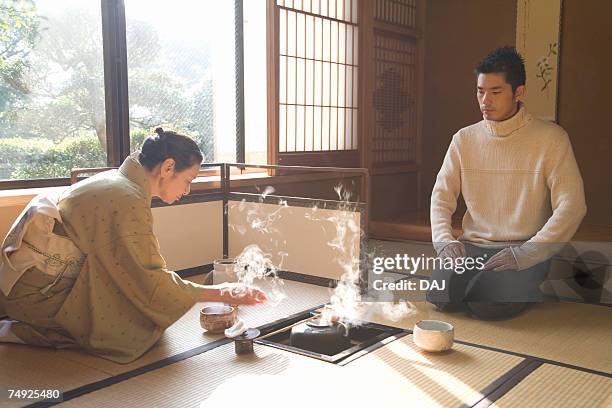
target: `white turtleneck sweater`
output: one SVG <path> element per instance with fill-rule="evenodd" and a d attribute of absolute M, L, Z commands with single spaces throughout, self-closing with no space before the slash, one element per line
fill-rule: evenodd
<path fill-rule="evenodd" d="M 499 244 L 519 241 L 525 243 L 512 249 L 520 269 L 528 268 L 552 256 L 562 243 L 569 241 L 576 231 L 586 212 L 586 207 L 582 180 L 567 133 L 559 125 L 531 117 L 522 106 L 513 117 L 501 122 L 484 120 L 460 130 L 453 137 L 432 192 L 430 213 L 433 243 L 438 253 L 447 244 L 457 239 L 452 235 L 451 216 L 455 212 L 459 193 L 463 195 L 467 209 L 462 221 L 463 235 L 458 239 L 478 244 Z"/>

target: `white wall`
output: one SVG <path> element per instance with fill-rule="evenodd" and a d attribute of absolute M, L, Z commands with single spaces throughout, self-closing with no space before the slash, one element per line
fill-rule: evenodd
<path fill-rule="evenodd" d="M 222 201 L 201 203 L 152 208 L 154 218 L 154 231 L 160 244 L 162 254 L 171 270 L 179 270 L 208 264 L 222 257 Z M 0 197 L 0 241 L 2 241 L 16 218 L 34 195 L 24 195 L 11 197 Z"/>
<path fill-rule="evenodd" d="M 233 257 L 238 256 L 247 245 L 256 244 L 267 254 L 275 265 L 283 270 L 314 276 L 338 279 L 344 272 L 340 262 L 352 262 L 351 253 L 358 258 L 360 249 L 359 232 L 347 231 L 342 244 L 346 250 L 344 254 L 330 245 L 336 238 L 338 224 L 333 218 L 347 216 L 355 226 L 360 226 L 360 213 L 356 212 L 345 213 L 340 211 L 324 209 L 318 209 L 315 213 L 311 208 L 295 207 L 282 207 L 276 204 L 269 204 L 229 201 L 229 256 Z M 258 220 L 264 222 L 266 228 L 254 227 Z"/>
<path fill-rule="evenodd" d="M 222 257 L 223 228 L 222 223 L 222 201 L 199 203 L 171 206 L 152 208 L 154 219 L 154 232 L 158 239 L 162 253 L 170 270 L 180 270 L 208 264 Z"/>

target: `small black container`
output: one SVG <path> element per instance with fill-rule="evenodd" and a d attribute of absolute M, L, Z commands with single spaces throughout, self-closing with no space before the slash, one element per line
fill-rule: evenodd
<path fill-rule="evenodd" d="M 351 346 L 351 343 L 348 337 L 348 330 L 344 325 L 337 323 L 332 323 L 322 322 L 319 318 L 311 321 L 294 326 L 291 331 L 290 342 L 291 346 L 318 353 L 330 355 L 334 355 L 342 351 Z"/>
<path fill-rule="evenodd" d="M 235 352 L 237 355 L 252 354 L 254 350 L 253 349 L 253 343 L 254 339 L 260 335 L 260 330 L 252 328 L 249 329 L 241 335 L 234 338 Z"/>

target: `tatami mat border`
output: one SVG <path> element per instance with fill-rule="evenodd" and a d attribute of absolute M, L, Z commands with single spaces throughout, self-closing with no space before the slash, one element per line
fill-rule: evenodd
<path fill-rule="evenodd" d="M 456 343 L 521 357 L 525 360 L 497 379 L 480 392 L 482 399 L 473 403 L 476 405 L 466 405 L 464 407 L 485 408 L 508 392 L 525 377 L 544 363 L 563 367 L 611 378 L 612 374 L 582 367 L 497 348 L 459 340 L 455 340 Z M 186 359 L 213 349 L 232 341 L 228 339 L 222 339 L 213 342 L 125 373 L 121 374 L 65 392 L 62 398 L 66 401 L 103 388 Z M 392 336 L 391 340 L 379 342 L 344 360 L 340 365 L 345 365 L 360 357 L 408 334 L 412 334 L 412 330 L 405 330 L 405 332 Z M 285 321 L 293 319 L 309 311 L 317 310 L 324 305 L 320 305 L 261 326 L 258 328 L 263 332 Z M 51 402 L 41 401 L 27 406 L 30 407 L 47 407 L 55 405 L 61 402 Z"/>
<path fill-rule="evenodd" d="M 53 406 L 61 403 L 81 396 L 88 393 L 96 391 L 132 378 L 184 360 L 211 350 L 229 343 L 233 340 L 227 338 L 223 338 L 212 342 L 144 366 L 127 372 L 123 373 L 67 391 L 63 393 L 63 401 L 48 401 L 44 400 L 25 406 L 29 408 L 40 408 Z M 290 320 L 302 315 L 307 312 L 317 310 L 325 305 L 322 304 L 291 315 L 290 315 L 258 327 L 263 333 L 285 321 Z"/>
<path fill-rule="evenodd" d="M 455 339 L 456 343 L 524 358 L 525 360 L 517 365 L 483 389 L 480 393 L 483 398 L 479 401 L 474 401 L 474 405 L 465 405 L 465 407 L 483 408 L 487 407 L 508 392 L 523 379 L 543 364 L 555 365 L 605 377 L 612 378 L 612 374 L 600 371 L 525 354 Z M 124 373 L 65 392 L 63 398 L 66 401 L 140 375 L 192 357 L 231 342 L 231 339 L 222 339 L 161 360 L 128 372 Z M 408 334 L 412 334 L 412 330 L 407 330 L 397 335 L 391 336 L 390 340 L 379 342 L 344 360 L 340 365 L 345 365 L 360 357 Z M 320 305 L 277 320 L 259 327 L 263 333 L 285 321 L 291 320 L 309 311 L 317 310 L 324 305 Z M 55 405 L 61 402 L 41 401 L 27 406 L 30 407 L 46 407 Z"/>
<path fill-rule="evenodd" d="M 67 391 L 63 393 L 63 401 L 41 401 L 29 405 L 26 407 L 49 407 L 60 403 L 83 395 L 118 383 L 140 375 L 175 363 L 205 352 L 226 344 L 232 341 L 230 339 L 224 338 L 164 359 L 127 372 L 123 373 Z"/>
<path fill-rule="evenodd" d="M 479 399 L 467 404 L 461 405 L 461 408 L 487 408 L 495 401 L 500 398 L 512 389 L 521 381 L 543 364 L 544 363 L 528 359 L 523 360 L 523 361 L 486 387 L 480 392 L 481 396 Z"/>
<path fill-rule="evenodd" d="M 531 373 L 508 392 L 496 398 L 492 398 L 495 407 L 506 407 L 525 406 L 524 401 L 529 401 L 529 406 L 554 408 L 565 407 L 612 407 L 611 380 L 607 378 L 547 364 L 543 364 L 536 370 Z"/>
<path fill-rule="evenodd" d="M 411 334 L 411 331 L 407 330 L 403 330 L 403 331 L 397 334 L 392 335 L 380 341 L 357 352 L 337 362 L 337 365 L 344 366 L 351 362 L 356 360 L 361 357 L 374 351 L 394 341 Z"/>
<path fill-rule="evenodd" d="M 572 298 L 563 296 L 551 296 L 553 303 L 556 299 L 557 300 L 561 302 L 572 303 L 577 303 L 593 305 L 598 306 L 608 307 L 612 307 L 612 303 L 596 302 L 591 302 L 581 299 Z"/>
<path fill-rule="evenodd" d="M 542 358 L 522 353 L 515 352 L 494 347 L 473 343 L 455 339 L 455 342 L 460 344 L 472 346 L 484 349 L 508 354 L 542 363 L 559 366 L 585 372 L 592 374 L 599 375 L 610 378 L 612 378 L 612 373 L 605 372 L 588 368 L 565 363 L 553 360 L 547 359 Z"/>

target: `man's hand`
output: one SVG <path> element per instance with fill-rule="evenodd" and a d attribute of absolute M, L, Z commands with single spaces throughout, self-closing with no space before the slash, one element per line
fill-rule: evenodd
<path fill-rule="evenodd" d="M 238 283 L 225 283 L 215 286 L 219 291 L 219 301 L 230 304 L 237 305 L 251 305 L 264 303 L 267 299 L 266 293 L 254 287 Z"/>
<path fill-rule="evenodd" d="M 466 256 L 465 247 L 463 243 L 459 242 L 452 242 L 444 247 L 442 251 L 438 255 L 439 258 L 453 258 L 451 259 L 459 258 L 463 258 Z"/>
<path fill-rule="evenodd" d="M 514 270 L 518 270 L 518 265 L 514 256 L 510 248 L 505 248 L 497 253 L 488 260 L 483 267 L 483 270 L 488 271 L 486 270 L 497 271 Z"/>

